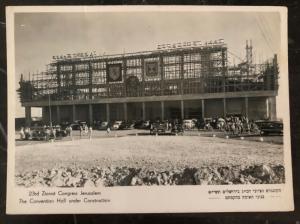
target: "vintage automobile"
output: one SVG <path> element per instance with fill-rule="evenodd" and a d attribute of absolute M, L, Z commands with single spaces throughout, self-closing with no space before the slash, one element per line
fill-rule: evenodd
<path fill-rule="evenodd" d="M 112 129 L 117 130 L 118 130 L 123 121 L 115 121 L 114 123 L 113 121 Z"/>
<path fill-rule="evenodd" d="M 150 124 L 150 133 L 151 135 L 162 134 L 174 134 L 183 133 L 183 128 L 181 124 L 177 122 L 169 122 L 161 121 L 157 121 Z"/>
<path fill-rule="evenodd" d="M 149 120 L 144 121 L 142 120 L 138 120 L 140 121 L 136 121 L 134 125 L 134 128 L 137 129 L 149 129 L 150 127 L 150 125 L 151 121 Z"/>
<path fill-rule="evenodd" d="M 101 121 L 97 120 L 99 121 L 94 121 L 93 124 L 93 129 L 99 130 L 98 129 L 101 125 L 102 121 Z"/>
<path fill-rule="evenodd" d="M 53 128 L 47 127 L 35 127 L 31 129 L 31 139 L 34 140 L 45 140 L 54 139 L 54 136 L 56 139 L 59 138 L 66 137 L 67 135 L 67 131 L 61 128 L 62 127 L 58 125 L 56 126 L 51 127 Z M 55 132 L 55 136 L 54 135 Z"/>
<path fill-rule="evenodd" d="M 280 121 L 270 121 L 258 120 L 260 121 L 255 121 L 255 123 L 258 127 L 260 134 L 262 135 L 277 134 L 282 135 L 283 133 L 283 123 Z"/>
<path fill-rule="evenodd" d="M 121 121 L 123 122 L 120 124 L 118 129 L 120 130 L 124 130 L 133 129 L 134 123 L 130 122 L 126 121 L 128 122 L 124 121 Z"/>
<path fill-rule="evenodd" d="M 183 120 L 183 128 L 187 130 L 192 129 L 193 129 L 197 126 L 196 125 L 197 120 L 195 119 L 187 119 Z"/>
<path fill-rule="evenodd" d="M 35 127 L 31 129 L 31 139 L 34 140 L 45 140 L 46 136 L 45 128 L 41 127 Z"/>
<path fill-rule="evenodd" d="M 66 137 L 68 134 L 66 128 L 63 128 L 59 125 L 55 126 L 54 128 L 56 131 L 56 137 L 59 138 Z"/>
<path fill-rule="evenodd" d="M 101 123 L 97 128 L 97 130 L 107 130 L 107 129 L 109 125 L 110 124 L 106 121 L 105 121 L 101 122 Z"/>

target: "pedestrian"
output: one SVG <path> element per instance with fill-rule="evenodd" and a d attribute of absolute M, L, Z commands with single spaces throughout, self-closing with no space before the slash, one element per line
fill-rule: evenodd
<path fill-rule="evenodd" d="M 24 131 L 25 139 L 26 140 L 28 140 L 30 138 L 30 134 L 29 129 L 27 126 Z"/>
<path fill-rule="evenodd" d="M 111 130 L 110 131 L 110 127 L 111 126 L 107 125 L 107 134 L 109 134 Z"/>
<path fill-rule="evenodd" d="M 56 140 L 56 129 L 54 128 L 52 128 L 52 131 L 53 139 Z"/>
<path fill-rule="evenodd" d="M 25 138 L 24 127 L 21 127 L 20 132 L 20 140 L 24 140 Z"/>
<path fill-rule="evenodd" d="M 89 129 L 87 125 L 85 125 L 84 128 L 85 134 L 87 135 L 89 131 Z"/>
<path fill-rule="evenodd" d="M 80 134 L 80 139 L 82 136 L 83 126 L 82 128 L 81 124 L 79 128 Z"/>
<path fill-rule="evenodd" d="M 73 140 L 73 136 L 71 124 L 68 128 L 68 132 L 70 136 L 71 140 Z"/>
<path fill-rule="evenodd" d="M 91 141 L 92 137 L 92 133 L 93 129 L 91 125 L 88 130 L 89 138 Z"/>
<path fill-rule="evenodd" d="M 45 131 L 45 140 L 48 141 L 50 140 L 50 129 L 47 127 Z"/>

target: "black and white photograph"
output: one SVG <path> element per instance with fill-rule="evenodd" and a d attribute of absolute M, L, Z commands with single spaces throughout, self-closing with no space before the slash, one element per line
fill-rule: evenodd
<path fill-rule="evenodd" d="M 11 26 L 7 38 L 11 46 L 7 49 L 11 60 L 8 101 L 11 120 L 11 144 L 13 151 L 9 156 L 9 181 L 8 198 L 13 191 L 26 192 L 28 199 L 16 198 L 18 206 L 48 206 L 57 207 L 72 203 L 72 193 L 88 195 L 81 202 L 94 206 L 112 203 L 115 208 L 118 199 L 109 200 L 111 192 L 117 191 L 144 192 L 161 191 L 165 192 L 205 190 L 208 202 L 225 206 L 215 210 L 226 211 L 226 203 L 237 203 L 232 210 L 240 210 L 239 204 L 259 204 L 254 209 L 268 210 L 259 205 L 261 201 L 275 200 L 274 209 L 292 209 L 291 172 L 288 89 L 286 11 L 279 7 L 250 7 L 214 7 L 99 7 L 19 7 L 10 7 Z M 57 205 L 58 199 L 47 199 L 48 196 L 65 197 L 66 201 Z M 162 197 L 159 193 L 150 200 L 168 200 L 168 193 Z M 201 208 L 194 207 L 189 211 L 206 210 L 205 205 Z M 171 206 L 170 211 L 181 212 Z M 188 199 L 198 198 L 196 193 Z M 147 207 L 146 211 L 158 212 Z M 141 207 L 136 212 L 145 211 Z M 139 204 L 132 203 L 136 209 Z"/>

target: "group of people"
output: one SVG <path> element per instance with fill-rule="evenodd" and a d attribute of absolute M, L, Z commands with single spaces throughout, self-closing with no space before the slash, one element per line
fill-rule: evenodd
<path fill-rule="evenodd" d="M 253 120 L 249 120 L 247 117 L 243 116 L 226 116 L 225 118 L 221 117 L 212 119 L 212 121 L 208 122 L 207 121 L 204 128 L 208 130 L 215 129 L 226 132 L 227 133 L 235 135 L 247 133 L 249 134 L 251 133 L 255 133 L 259 132 L 258 126 L 257 126 Z"/>
<path fill-rule="evenodd" d="M 92 137 L 93 130 L 92 126 L 89 126 L 85 124 L 84 125 L 80 125 L 79 128 L 80 137 L 81 139 L 84 135 L 88 135 L 88 137 L 91 141 Z M 68 125 L 65 130 L 66 134 L 66 136 L 70 136 L 70 137 L 73 141 L 73 130 L 71 125 Z"/>
<path fill-rule="evenodd" d="M 31 129 L 28 127 L 21 127 L 19 134 L 20 134 L 20 140 L 27 140 L 31 138 L 32 134 Z"/>
<path fill-rule="evenodd" d="M 44 125 L 43 127 L 35 127 L 31 129 L 30 127 L 21 127 L 20 130 L 19 134 L 20 136 L 20 140 L 32 140 L 30 139 L 44 140 L 48 141 L 52 139 L 56 140 L 59 137 L 64 137 L 69 136 L 73 141 L 73 130 L 71 125 L 68 125 L 63 131 L 60 126 L 53 127 Z M 88 127 L 87 125 L 82 125 L 84 126 L 80 126 L 80 138 L 84 137 L 82 136 L 87 134 L 89 139 L 92 139 L 92 134 L 93 130 L 92 126 Z"/>
<path fill-rule="evenodd" d="M 89 126 L 89 127 L 86 125 L 80 125 L 79 129 L 80 133 L 80 137 L 81 139 L 83 135 L 88 135 L 89 139 L 92 139 L 92 134 L 93 130 L 92 126 Z M 70 127 L 71 129 L 71 126 Z"/>
<path fill-rule="evenodd" d="M 21 127 L 19 134 L 20 134 L 20 140 L 23 140 L 38 139 L 38 140 L 43 139 L 48 141 L 51 139 L 56 139 L 57 135 L 57 131 L 61 131 L 52 127 L 44 126 L 41 128 L 35 128 L 31 129 L 30 127 Z"/>

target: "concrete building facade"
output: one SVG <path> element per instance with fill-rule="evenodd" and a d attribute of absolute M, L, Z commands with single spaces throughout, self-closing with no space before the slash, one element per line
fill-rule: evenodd
<path fill-rule="evenodd" d="M 22 104 L 25 108 L 26 119 L 29 125 L 31 118 L 31 107 L 42 107 L 44 122 L 58 124 L 64 121 L 72 122 L 78 120 L 86 121 L 90 123 L 96 121 L 174 119 L 181 119 L 222 117 L 233 114 L 240 114 L 255 120 L 260 119 L 276 120 L 276 98 L 278 90 L 278 68 L 276 56 L 263 64 L 255 65 L 248 61 L 242 62 L 236 66 L 229 66 L 227 58 L 227 45 L 222 41 L 195 47 L 190 46 L 177 49 L 166 49 L 148 52 L 97 57 L 91 57 L 84 55 L 79 58 L 64 57 L 50 63 L 46 72 L 35 74 L 33 80 L 21 80 L 19 89 Z"/>

